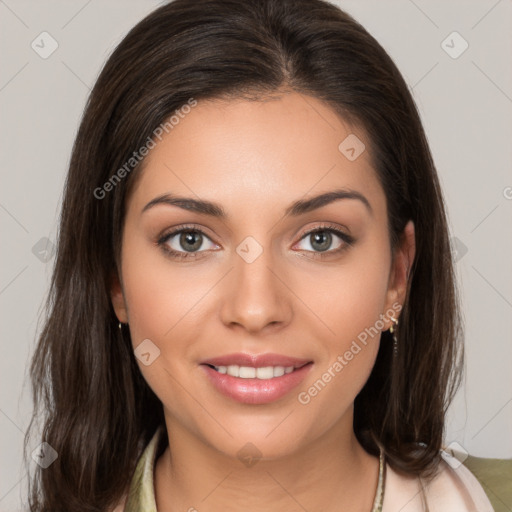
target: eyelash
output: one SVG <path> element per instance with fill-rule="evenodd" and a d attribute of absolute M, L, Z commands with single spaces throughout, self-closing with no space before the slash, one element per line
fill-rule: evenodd
<path fill-rule="evenodd" d="M 311 234 L 318 232 L 327 232 L 334 233 L 343 241 L 343 245 L 337 249 L 324 251 L 305 251 L 313 254 L 313 258 L 318 259 L 322 259 L 331 255 L 340 253 L 354 244 L 355 239 L 351 236 L 342 231 L 334 225 L 326 223 L 311 229 L 303 233 L 299 241 L 301 241 Z M 166 255 L 174 259 L 181 260 L 198 257 L 197 255 L 205 251 L 187 252 L 181 252 L 170 248 L 166 244 L 172 237 L 183 232 L 192 232 L 199 233 L 208 238 L 209 238 L 202 230 L 193 225 L 182 225 L 172 231 L 161 236 L 157 241 L 157 245 L 160 246 Z"/>

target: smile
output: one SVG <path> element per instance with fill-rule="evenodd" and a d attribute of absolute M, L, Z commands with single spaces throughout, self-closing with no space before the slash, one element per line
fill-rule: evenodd
<path fill-rule="evenodd" d="M 225 397 L 240 403 L 256 405 L 267 404 L 289 396 L 293 390 L 299 386 L 306 377 L 313 366 L 313 362 L 308 362 L 299 367 L 291 366 L 268 366 L 255 368 L 250 366 L 230 365 L 221 365 L 201 364 L 200 367 L 205 371 L 208 382 L 212 385 L 213 389 Z"/>

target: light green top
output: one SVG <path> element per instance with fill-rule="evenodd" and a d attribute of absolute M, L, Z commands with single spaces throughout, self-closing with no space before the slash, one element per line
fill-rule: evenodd
<path fill-rule="evenodd" d="M 125 505 L 124 512 L 157 512 L 154 490 L 154 469 L 160 442 L 165 441 L 165 429 L 161 425 L 156 431 L 151 440 L 144 450 L 138 462 L 133 476 L 131 481 L 129 494 Z"/>

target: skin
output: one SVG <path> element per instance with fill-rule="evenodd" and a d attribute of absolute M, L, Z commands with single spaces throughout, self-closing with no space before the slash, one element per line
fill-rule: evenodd
<path fill-rule="evenodd" d="M 308 389 L 356 339 L 395 303 L 404 304 L 408 275 L 414 256 L 414 225 L 409 222 L 393 257 L 388 236 L 386 199 L 370 159 L 370 143 L 364 131 L 350 126 L 319 100 L 286 90 L 279 95 L 263 101 L 201 101 L 152 149 L 128 202 L 123 234 L 121 276 L 113 276 L 112 302 L 120 322 L 128 322 L 134 349 L 147 338 L 160 349 L 160 356 L 147 367 L 137 360 L 144 378 L 163 404 L 170 447 L 156 460 L 155 489 L 158 510 L 185 511 L 193 507 L 202 512 L 226 510 L 269 511 L 370 511 L 377 485 L 378 459 L 365 452 L 353 433 L 353 403 L 374 365 L 380 342 L 380 332 L 306 405 L 299 403 L 297 394 Z M 279 401 L 262 405 L 241 404 L 215 391 L 199 365 L 204 359 L 234 352 L 262 353 L 271 352 L 312 360 L 314 364 L 303 383 Z M 206 235 L 196 256 L 182 261 L 167 256 L 156 240 L 180 224 L 192 224 Z M 283 215 L 290 203 L 340 188 L 355 190 L 368 199 L 372 212 L 359 199 L 342 199 L 297 217 Z M 223 220 L 170 205 L 157 205 L 140 214 L 146 203 L 166 192 L 220 204 L 229 216 Z M 326 222 L 355 237 L 351 246 L 333 234 L 329 252 L 320 251 L 312 235 L 302 236 L 307 229 L 320 227 Z M 368 149 L 351 162 L 338 149 L 339 143 L 354 132 Z M 235 250 L 248 235 L 263 247 L 262 255 L 249 264 Z M 250 441 L 262 455 L 256 464 L 246 468 L 236 453 Z M 189 245 L 180 245 L 180 233 L 165 243 L 181 253 L 193 252 Z M 387 316 L 383 331 L 392 325 Z"/>

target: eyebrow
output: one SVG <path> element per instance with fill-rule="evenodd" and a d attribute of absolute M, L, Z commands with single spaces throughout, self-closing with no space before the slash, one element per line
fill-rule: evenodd
<path fill-rule="evenodd" d="M 363 204 L 371 215 L 373 215 L 373 210 L 369 202 L 365 196 L 358 191 L 346 189 L 339 189 L 315 196 L 311 198 L 296 201 L 286 208 L 285 215 L 294 217 L 305 214 L 320 208 L 338 200 L 347 199 L 358 200 Z M 158 205 L 169 205 L 176 206 L 185 210 L 202 214 L 225 220 L 228 216 L 222 206 L 214 202 L 178 196 L 167 193 L 155 198 L 145 205 L 141 212 L 141 214 Z"/>

